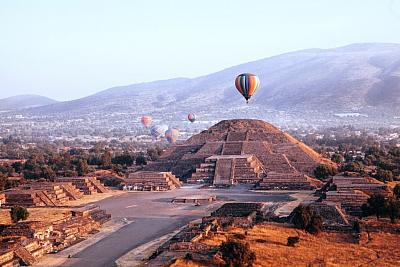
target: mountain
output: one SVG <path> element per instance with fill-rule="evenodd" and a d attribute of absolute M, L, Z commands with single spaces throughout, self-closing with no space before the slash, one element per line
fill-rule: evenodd
<path fill-rule="evenodd" d="M 224 118 L 257 112 L 260 118 L 272 110 L 298 115 L 320 116 L 324 119 L 326 115 L 343 114 L 366 114 L 371 117 L 385 115 L 397 117 L 400 113 L 400 44 L 372 43 L 364 43 L 329 49 L 310 49 L 293 52 L 239 65 L 211 74 L 191 79 L 182 78 L 115 87 L 87 97 L 72 101 L 58 103 L 48 106 L 29 109 L 29 113 L 38 114 L 66 114 L 80 116 L 88 114 L 103 114 L 122 113 L 139 115 L 146 113 L 156 115 L 162 114 L 165 118 L 171 118 L 176 114 L 192 111 L 213 117 Z M 247 107 L 234 87 L 233 82 L 236 75 L 243 72 L 256 73 L 260 77 L 261 85 Z"/>
<path fill-rule="evenodd" d="M 43 96 L 35 95 L 19 95 L 17 96 L 16 96 L 0 99 L 0 111 L 4 111 L 17 110 L 36 107 L 44 106 L 52 104 L 58 103 L 57 101 Z"/>

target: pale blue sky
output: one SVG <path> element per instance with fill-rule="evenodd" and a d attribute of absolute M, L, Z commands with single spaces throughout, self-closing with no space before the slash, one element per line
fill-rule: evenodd
<path fill-rule="evenodd" d="M 400 0 L 223 0 L 182 0 L 178 1 L 158 0 L 125 1 L 75 0 L 22 1 L 16 0 L 0 0 L 0 98 L 20 94 L 39 94 L 62 100 L 79 98 L 114 86 L 177 77 L 194 77 L 210 73 L 235 65 L 290 51 L 308 48 L 330 48 L 358 42 L 383 42 L 400 43 Z"/>

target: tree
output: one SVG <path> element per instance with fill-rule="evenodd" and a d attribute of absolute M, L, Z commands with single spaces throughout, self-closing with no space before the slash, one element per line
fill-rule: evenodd
<path fill-rule="evenodd" d="M 255 254 L 250 248 L 250 244 L 234 240 L 229 240 L 222 243 L 219 249 L 221 253 L 222 257 L 226 264 L 226 266 L 233 267 L 252 267 L 256 258 Z"/>
<path fill-rule="evenodd" d="M 56 175 L 52 168 L 46 165 L 42 167 L 42 177 L 48 180 L 55 180 L 53 179 L 57 176 Z"/>
<path fill-rule="evenodd" d="M 110 166 L 112 163 L 112 156 L 110 152 L 111 151 L 106 151 L 101 157 L 101 162 L 102 166 Z"/>
<path fill-rule="evenodd" d="M 344 157 L 340 154 L 336 153 L 332 155 L 331 158 L 332 161 L 339 164 L 344 162 Z"/>
<path fill-rule="evenodd" d="M 25 220 L 28 218 L 29 214 L 29 213 L 25 207 L 19 206 L 13 206 L 12 208 L 11 206 L 10 214 L 12 222 L 16 223 L 21 220 Z"/>
<path fill-rule="evenodd" d="M 134 157 L 132 155 L 126 154 L 121 155 L 116 156 L 112 159 L 112 163 L 115 164 L 124 165 L 128 166 L 132 165 L 134 161 Z"/>
<path fill-rule="evenodd" d="M 147 165 L 147 161 L 144 155 L 142 154 L 141 154 L 136 158 L 135 163 L 137 165 Z"/>
<path fill-rule="evenodd" d="M 359 162 L 352 162 L 345 165 L 341 168 L 341 171 L 345 171 L 354 172 L 362 173 L 364 171 L 364 167 L 363 163 Z"/>
<path fill-rule="evenodd" d="M 78 162 L 76 172 L 77 170 L 77 172 L 79 176 L 83 176 L 87 174 L 88 172 L 88 165 L 86 160 L 80 159 Z"/>
<path fill-rule="evenodd" d="M 323 221 L 321 216 L 317 214 L 314 210 L 312 210 L 310 206 L 306 206 L 300 205 L 296 207 L 290 215 L 290 221 L 294 224 L 296 228 L 305 230 L 305 231 L 310 233 L 315 234 L 319 233 L 322 229 L 322 227 Z"/>
<path fill-rule="evenodd" d="M 400 184 L 396 184 L 396 185 L 393 190 L 393 193 L 396 199 L 400 200 Z"/>
<path fill-rule="evenodd" d="M 160 155 L 159 150 L 154 148 L 151 148 L 147 149 L 147 155 L 149 156 L 150 160 L 154 161 L 158 159 Z"/>
<path fill-rule="evenodd" d="M 387 205 L 387 212 L 389 216 L 392 223 L 395 223 L 398 218 L 399 218 L 400 212 L 400 201 L 393 198 L 392 198 L 388 200 Z"/>
<path fill-rule="evenodd" d="M 393 181 L 393 175 L 392 171 L 388 170 L 384 170 L 380 168 L 379 168 L 376 173 L 375 178 L 382 182 L 389 181 Z"/>
<path fill-rule="evenodd" d="M 317 166 L 314 171 L 314 176 L 318 179 L 322 180 L 327 178 L 327 177 L 335 175 L 337 172 L 337 170 L 333 167 L 329 165 L 321 164 Z"/>
<path fill-rule="evenodd" d="M 384 215 L 386 203 L 385 197 L 383 195 L 379 194 L 374 194 L 367 200 L 367 204 L 365 207 L 363 204 L 363 211 L 364 215 L 371 215 L 375 214 L 378 221 L 382 215 Z"/>

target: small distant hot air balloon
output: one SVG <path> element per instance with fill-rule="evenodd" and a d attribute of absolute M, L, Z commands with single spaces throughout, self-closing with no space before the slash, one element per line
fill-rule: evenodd
<path fill-rule="evenodd" d="M 161 137 L 163 136 L 166 130 L 168 130 L 168 126 L 164 125 L 153 125 L 150 129 L 151 135 L 156 138 Z"/>
<path fill-rule="evenodd" d="M 169 129 L 165 132 L 165 136 L 168 142 L 171 143 L 175 143 L 179 135 L 179 131 L 176 129 L 171 128 Z"/>
<path fill-rule="evenodd" d="M 258 77 L 256 75 L 248 73 L 244 73 L 238 75 L 235 80 L 235 85 L 237 89 L 243 96 L 246 100 L 246 104 L 248 101 L 252 96 L 255 92 L 259 86 L 260 82 Z"/>
<path fill-rule="evenodd" d="M 147 128 L 151 125 L 152 121 L 152 117 L 150 116 L 143 116 L 141 119 L 141 123 Z"/>
<path fill-rule="evenodd" d="M 196 119 L 196 115 L 193 113 L 189 113 L 188 116 L 188 120 L 193 123 Z"/>

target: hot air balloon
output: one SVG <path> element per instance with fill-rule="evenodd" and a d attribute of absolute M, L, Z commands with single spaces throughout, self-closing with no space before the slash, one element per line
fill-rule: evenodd
<path fill-rule="evenodd" d="M 165 136 L 168 142 L 171 143 L 175 143 L 179 135 L 179 131 L 176 129 L 171 128 L 169 129 L 165 132 Z"/>
<path fill-rule="evenodd" d="M 153 125 L 150 129 L 151 135 L 156 138 L 161 137 L 163 136 L 166 130 L 168 130 L 168 126 L 164 125 Z"/>
<path fill-rule="evenodd" d="M 152 117 L 148 116 L 143 116 L 141 119 L 141 123 L 147 128 L 151 125 L 152 121 Z"/>
<path fill-rule="evenodd" d="M 189 113 L 188 116 L 188 120 L 193 123 L 196 119 L 196 115 L 193 113 Z"/>
<path fill-rule="evenodd" d="M 248 101 L 252 96 L 255 92 L 259 86 L 260 82 L 258 77 L 256 75 L 248 73 L 244 73 L 238 75 L 235 80 L 235 85 L 237 89 L 243 96 L 246 100 L 246 104 Z"/>

